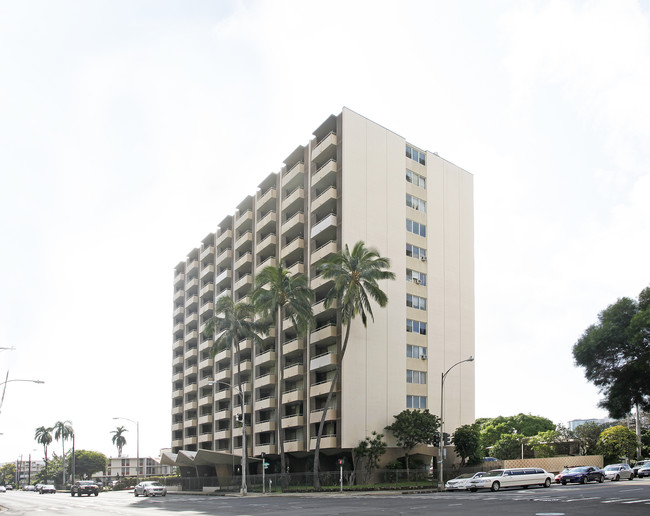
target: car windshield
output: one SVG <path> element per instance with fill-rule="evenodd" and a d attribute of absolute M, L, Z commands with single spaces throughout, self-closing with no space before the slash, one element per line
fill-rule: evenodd
<path fill-rule="evenodd" d="M 491 470 L 484 475 L 484 477 L 493 477 L 502 476 L 503 474 L 503 470 Z"/>
<path fill-rule="evenodd" d="M 619 466 L 607 466 L 605 469 L 605 471 L 616 471 L 621 469 L 621 467 Z"/>
<path fill-rule="evenodd" d="M 163 485 L 158 482 L 150 482 L 150 484 L 149 485 L 157 487 L 163 487 L 161 486 Z"/>
<path fill-rule="evenodd" d="M 454 480 L 459 480 L 463 479 L 472 478 L 473 476 L 473 474 L 463 474 L 453 479 Z"/>
<path fill-rule="evenodd" d="M 575 467 L 577 468 L 573 468 L 569 471 L 572 473 L 586 473 L 588 470 L 588 468 L 584 467 Z"/>
<path fill-rule="evenodd" d="M 79 485 L 93 485 L 95 484 L 91 481 L 81 481 L 80 480 Z"/>

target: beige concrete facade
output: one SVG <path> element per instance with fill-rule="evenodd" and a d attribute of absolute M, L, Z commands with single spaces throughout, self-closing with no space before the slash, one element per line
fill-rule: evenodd
<path fill-rule="evenodd" d="M 226 349 L 210 359 L 211 342 L 203 333 L 219 295 L 231 296 L 237 301 L 248 300 L 256 274 L 268 265 L 280 264 L 292 271 L 306 274 L 316 295 L 314 309 L 317 325 L 306 338 L 299 338 L 287 319 L 282 335 L 269 334 L 263 346 L 239 343 L 251 455 L 278 454 L 278 408 L 282 419 L 284 450 L 299 458 L 311 451 L 341 344 L 342 332 L 335 309 L 325 309 L 322 301 L 331 284 L 319 277 L 318 264 L 325 258 L 360 239 L 390 259 L 396 279 L 382 285 L 390 300 L 386 309 L 374 308 L 375 320 L 365 328 L 355 320 L 343 364 L 340 390 L 329 408 L 323 449 L 350 449 L 374 430 L 381 431 L 403 409 L 425 407 L 438 416 L 440 409 L 440 374 L 453 364 L 474 354 L 473 176 L 431 152 L 421 151 L 398 135 L 345 108 L 322 123 L 307 146 L 299 146 L 287 158 L 282 169 L 263 180 L 256 195 L 247 197 L 175 268 L 173 304 L 172 451 L 205 449 L 241 453 L 241 426 L 234 418 L 241 410 L 236 393 L 226 385 L 238 382 L 234 352 Z M 445 431 L 474 421 L 474 366 L 470 363 L 454 368 L 445 381 Z M 277 359 L 277 349 L 283 349 L 285 385 L 280 390 Z"/>

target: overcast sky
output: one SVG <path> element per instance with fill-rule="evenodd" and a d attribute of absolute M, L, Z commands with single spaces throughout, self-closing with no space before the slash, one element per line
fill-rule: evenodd
<path fill-rule="evenodd" d="M 598 392 L 573 365 L 572 346 L 601 310 L 621 296 L 635 297 L 650 281 L 650 14 L 647 2 L 382 1 L 55 1 L 5 0 L 0 6 L 0 347 L 16 347 L 0 353 L 0 379 L 42 379 L 46 384 L 9 382 L 0 415 L 0 462 L 43 455 L 33 436 L 36 427 L 70 419 L 77 433 L 77 447 L 116 455 L 109 432 L 122 423 L 129 429 L 124 454 L 135 455 L 136 429 L 132 422 L 112 420 L 118 416 L 140 421 L 142 455 L 155 455 L 170 444 L 171 370 L 173 267 L 271 172 L 328 117 L 346 106 L 406 138 L 409 142 L 438 154 L 474 174 L 476 290 L 476 417 L 531 413 L 559 421 L 606 416 L 597 406 Z"/>

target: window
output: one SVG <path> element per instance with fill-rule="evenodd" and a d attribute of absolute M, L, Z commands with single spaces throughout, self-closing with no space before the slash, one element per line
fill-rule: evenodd
<path fill-rule="evenodd" d="M 416 186 L 426 189 L 426 178 L 410 170 L 406 169 L 406 178 L 407 182 L 414 184 Z"/>
<path fill-rule="evenodd" d="M 415 308 L 422 310 L 426 310 L 426 298 L 410 294 L 406 294 L 406 303 L 407 307 Z"/>
<path fill-rule="evenodd" d="M 425 384 L 427 383 L 426 379 L 427 373 L 422 371 L 407 370 L 407 383 L 420 384 Z"/>
<path fill-rule="evenodd" d="M 426 274 L 418 271 L 410 270 L 412 269 L 406 269 L 407 282 L 413 282 L 420 285 L 426 285 Z"/>
<path fill-rule="evenodd" d="M 407 395 L 407 409 L 426 409 L 426 396 L 417 396 Z"/>
<path fill-rule="evenodd" d="M 407 358 L 420 358 L 427 355 L 427 348 L 422 346 L 411 345 L 407 345 Z"/>
<path fill-rule="evenodd" d="M 426 160 L 425 155 L 424 153 L 407 145 L 406 148 L 406 157 L 407 157 L 424 165 L 426 164 Z"/>
<path fill-rule="evenodd" d="M 426 202 L 418 197 L 413 196 L 409 194 L 406 194 L 406 206 L 417 210 L 426 213 Z"/>
<path fill-rule="evenodd" d="M 406 255 L 417 259 L 421 259 L 422 261 L 426 261 L 426 250 L 417 246 L 406 243 Z"/>
<path fill-rule="evenodd" d="M 408 319 L 407 318 L 406 331 L 408 332 L 417 333 L 422 335 L 426 335 L 426 323 L 424 322 Z"/>
<path fill-rule="evenodd" d="M 410 219 L 406 219 L 406 225 L 407 231 L 426 238 L 426 225 L 413 221 Z"/>

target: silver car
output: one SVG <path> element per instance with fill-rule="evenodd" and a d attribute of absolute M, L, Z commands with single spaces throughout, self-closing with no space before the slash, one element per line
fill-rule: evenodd
<path fill-rule="evenodd" d="M 633 470 L 626 464 L 615 464 L 606 466 L 602 471 L 606 480 L 617 481 L 623 479 L 633 480 L 634 476 Z"/>
<path fill-rule="evenodd" d="M 166 496 L 167 492 L 166 488 L 161 483 L 154 481 L 144 481 L 137 484 L 134 488 L 134 493 L 135 497 L 141 496 Z"/>
<path fill-rule="evenodd" d="M 483 476 L 486 472 L 478 472 L 473 474 L 471 473 L 463 474 L 455 478 L 448 481 L 445 486 L 445 491 L 462 490 L 466 490 L 468 485 L 469 481 L 474 478 L 479 478 Z"/>

